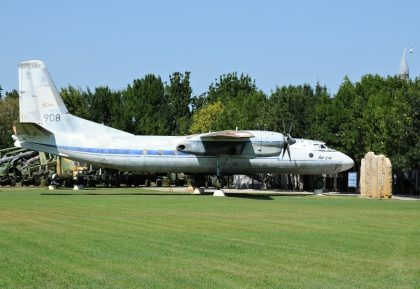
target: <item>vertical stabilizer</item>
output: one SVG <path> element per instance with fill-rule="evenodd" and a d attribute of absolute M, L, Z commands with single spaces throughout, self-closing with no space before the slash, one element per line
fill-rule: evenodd
<path fill-rule="evenodd" d="M 87 120 L 80 118 L 69 113 L 49 74 L 45 64 L 41 61 L 35 60 L 21 62 L 19 65 L 19 91 L 20 123 L 35 123 L 49 132 L 54 134 L 58 132 L 61 133 L 81 134 L 88 133 L 90 136 L 95 135 L 100 136 L 108 134 L 117 135 L 131 135 L 131 134 Z M 21 128 L 36 128 L 36 125 L 22 125 Z"/>
<path fill-rule="evenodd" d="M 51 78 L 45 65 L 42 61 L 35 60 L 32 60 L 19 63 L 19 92 L 20 122 L 32 122 L 47 126 L 50 126 L 48 124 L 55 121 L 57 117 L 59 117 L 68 112 Z"/>

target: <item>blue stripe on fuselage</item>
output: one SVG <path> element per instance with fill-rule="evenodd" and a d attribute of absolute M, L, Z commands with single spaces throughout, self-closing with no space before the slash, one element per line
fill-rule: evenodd
<path fill-rule="evenodd" d="M 140 156 L 144 155 L 149 156 L 181 156 L 179 157 L 189 156 L 190 154 L 185 153 L 174 150 L 168 150 L 138 149 L 122 149 L 100 148 L 91 148 L 72 146 L 66 146 L 46 144 L 38 143 L 34 144 L 45 146 L 56 148 L 62 150 L 78 152 L 87 153 L 97 154 L 116 155 L 123 155 Z"/>

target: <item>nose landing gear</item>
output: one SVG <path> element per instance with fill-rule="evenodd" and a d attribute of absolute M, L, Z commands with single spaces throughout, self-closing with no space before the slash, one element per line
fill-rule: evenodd
<path fill-rule="evenodd" d="M 324 184 L 324 180 L 323 176 L 319 176 L 315 178 L 314 187 L 314 194 L 317 195 L 323 195 L 323 189 L 325 182 Z"/>

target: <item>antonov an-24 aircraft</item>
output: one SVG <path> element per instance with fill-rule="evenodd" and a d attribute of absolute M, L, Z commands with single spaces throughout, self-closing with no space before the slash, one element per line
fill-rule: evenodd
<path fill-rule="evenodd" d="M 121 170 L 154 173 L 181 172 L 192 175 L 211 174 L 219 177 L 225 174 L 290 173 L 316 175 L 336 173 L 350 169 L 354 163 L 352 159 L 340 152 L 329 148 L 323 143 L 318 141 L 294 139 L 288 134 L 268 131 L 238 130 L 221 131 L 185 136 L 138 136 L 77 117 L 69 113 L 52 80 L 44 63 L 34 60 L 19 63 L 19 92 L 20 122 L 16 123 L 14 139 L 16 146 L 31 150 L 45 152 L 103 167 L 116 168 Z M 286 152 L 289 158 L 283 158 Z"/>

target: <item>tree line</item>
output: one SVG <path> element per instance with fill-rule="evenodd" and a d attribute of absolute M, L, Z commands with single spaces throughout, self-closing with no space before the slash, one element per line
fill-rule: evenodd
<path fill-rule="evenodd" d="M 199 96 L 193 96 L 190 84 L 190 72 L 176 72 L 169 76 L 169 81 L 165 82 L 158 76 L 151 74 L 135 80 L 123 90 L 113 90 L 106 86 L 83 90 L 70 85 L 61 89 L 60 93 L 70 113 L 109 126 L 135 134 L 152 135 L 183 135 L 229 129 L 252 129 L 284 132 L 284 123 L 288 129 L 292 123 L 292 136 L 296 138 L 307 138 L 325 141 L 329 146 L 345 153 L 354 159 L 357 167 L 365 153 L 370 151 L 390 157 L 395 171 L 406 172 L 420 166 L 420 77 L 413 80 L 403 80 L 396 76 L 365 75 L 355 84 L 345 77 L 336 94 L 331 96 L 326 88 L 318 83 L 314 87 L 308 84 L 276 87 L 270 94 L 266 94 L 256 86 L 255 81 L 248 75 L 233 73 L 223 75 L 211 83 L 206 93 Z M 12 125 L 18 118 L 18 94 L 15 90 L 4 94 L 0 103 L 0 148 L 12 146 Z"/>

